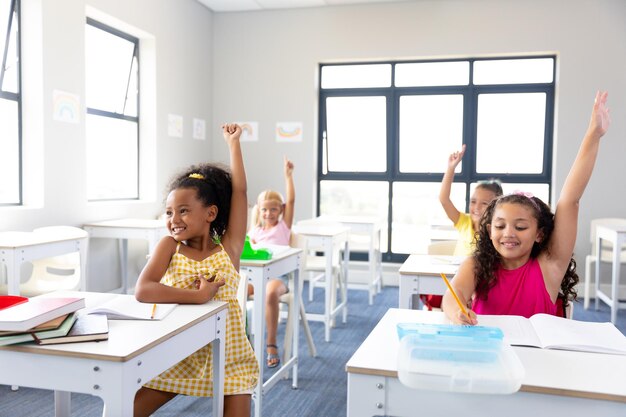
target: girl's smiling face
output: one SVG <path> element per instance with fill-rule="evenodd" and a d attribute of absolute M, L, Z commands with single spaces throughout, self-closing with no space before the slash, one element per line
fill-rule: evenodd
<path fill-rule="evenodd" d="M 197 198 L 197 190 L 193 188 L 179 188 L 171 191 L 167 197 L 165 210 L 166 216 L 166 225 L 171 235 L 178 241 L 184 241 L 198 237 L 207 236 L 211 223 L 215 218 L 217 214 L 217 210 L 216 206 L 204 206 L 202 201 Z"/>
<path fill-rule="evenodd" d="M 495 249 L 502 257 L 502 265 L 507 269 L 514 269 L 526 263 L 530 256 L 533 246 L 535 242 L 540 242 L 543 236 L 537 225 L 537 220 L 532 209 L 521 204 L 509 203 L 504 203 L 496 206 L 489 229 L 491 241 Z"/>
<path fill-rule="evenodd" d="M 262 220 L 265 227 L 274 227 L 278 222 L 282 213 L 282 204 L 275 200 L 265 200 L 260 203 L 259 208 L 259 212 Z"/>
<path fill-rule="evenodd" d="M 477 187 L 474 191 L 470 199 L 469 211 L 475 230 L 478 230 L 478 225 L 482 216 L 490 202 L 497 197 L 493 191 L 483 188 Z"/>

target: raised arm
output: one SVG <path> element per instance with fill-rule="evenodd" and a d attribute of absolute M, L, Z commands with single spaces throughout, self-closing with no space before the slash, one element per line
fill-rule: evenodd
<path fill-rule="evenodd" d="M 286 193 L 286 198 L 283 219 L 286 223 L 287 227 L 291 229 L 293 223 L 295 207 L 295 190 L 293 178 L 293 174 L 294 166 L 293 162 L 285 157 L 284 160 L 284 170 Z"/>
<path fill-rule="evenodd" d="M 236 124 L 226 124 L 222 126 L 224 138 L 229 147 L 230 155 L 230 166 L 232 178 L 232 188 L 231 205 L 227 229 L 223 241 L 224 246 L 237 270 L 239 267 L 239 261 L 245 239 L 247 223 L 247 182 L 240 142 L 240 138 L 242 131 L 241 127 Z"/>
<path fill-rule="evenodd" d="M 448 218 L 455 224 L 458 222 L 460 216 L 460 212 L 454 205 L 450 198 L 451 188 L 455 173 L 455 169 L 461 161 L 466 149 L 466 145 L 464 143 L 461 150 L 451 154 L 448 159 L 448 165 L 442 180 L 439 198 L 441 204 Z"/>
<path fill-rule="evenodd" d="M 551 286 L 558 291 L 562 279 L 572 255 L 576 240 L 579 205 L 580 200 L 591 176 L 598 154 L 600 138 L 607 132 L 610 122 L 609 110 L 607 106 L 608 92 L 597 92 L 595 99 L 588 128 L 580 146 L 577 156 L 564 183 L 555 211 L 555 224 L 549 247 L 550 257 L 543 263 L 542 268 L 546 268 Z"/>

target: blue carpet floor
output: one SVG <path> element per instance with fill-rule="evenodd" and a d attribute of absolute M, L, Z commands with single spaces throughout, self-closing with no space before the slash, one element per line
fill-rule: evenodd
<path fill-rule="evenodd" d="M 324 342 L 324 325 L 319 322 L 309 322 L 318 352 L 317 358 L 309 357 L 302 330 L 300 333 L 299 389 L 291 389 L 291 380 L 282 380 L 275 385 L 263 399 L 263 416 L 316 417 L 344 417 L 346 412 L 347 378 L 344 365 L 387 310 L 398 305 L 398 287 L 385 287 L 382 293 L 376 296 L 374 305 L 369 306 L 367 292 L 350 290 L 348 294 L 349 306 L 347 323 L 343 324 L 340 319 L 331 333 L 331 342 Z M 23 387 L 13 393 L 8 386 L 0 386 L 0 417 L 54 417 L 53 392 Z M 211 399 L 179 396 L 153 415 L 159 417 L 174 417 L 209 416 L 211 412 Z M 89 417 L 102 416 L 102 402 L 99 398 L 81 394 L 72 394 L 72 416 Z M 602 304 L 599 311 L 584 310 L 581 302 L 575 304 L 574 319 L 586 321 L 610 321 L 609 308 Z M 323 291 L 316 288 L 315 299 L 312 303 L 305 301 L 307 312 L 323 312 Z M 626 335 L 626 310 L 620 310 L 616 326 Z M 284 325 L 280 325 L 278 339 L 282 341 Z M 272 370 L 265 368 L 265 379 L 271 375 Z M 306 283 L 303 294 L 307 294 Z"/>

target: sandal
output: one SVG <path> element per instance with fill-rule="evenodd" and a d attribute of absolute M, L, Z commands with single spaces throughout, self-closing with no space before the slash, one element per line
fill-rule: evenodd
<path fill-rule="evenodd" d="M 267 353 L 266 362 L 267 367 L 269 368 L 273 368 L 277 367 L 280 363 L 280 357 L 278 353 Z M 266 348 L 271 348 L 276 349 L 276 352 L 278 352 L 278 347 L 274 344 L 268 344 L 267 343 Z"/>

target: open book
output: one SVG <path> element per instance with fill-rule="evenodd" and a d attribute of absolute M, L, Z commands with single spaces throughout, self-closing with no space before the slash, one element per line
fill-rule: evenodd
<path fill-rule="evenodd" d="M 626 338 L 611 322 L 585 322 L 544 314 L 537 314 L 528 319 L 522 316 L 504 315 L 478 315 L 478 325 L 498 327 L 503 331 L 505 341 L 512 345 L 540 347 L 541 348 L 616 354 L 626 355 Z"/>
<path fill-rule="evenodd" d="M 137 301 L 133 295 L 120 295 L 94 308 L 87 311 L 87 314 L 101 314 L 106 315 L 108 319 L 117 320 L 160 320 L 166 317 L 178 304 L 162 304 L 144 303 Z"/>

